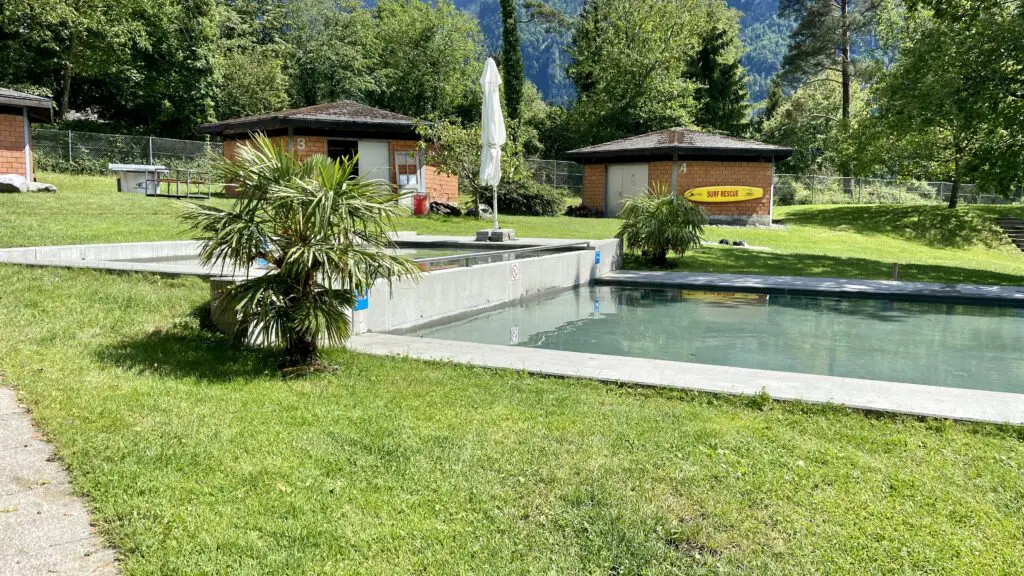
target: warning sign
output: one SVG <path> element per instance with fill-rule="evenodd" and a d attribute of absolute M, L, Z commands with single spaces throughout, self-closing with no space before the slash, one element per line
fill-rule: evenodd
<path fill-rule="evenodd" d="M 518 263 L 513 263 L 511 269 L 511 280 L 520 280 L 520 271 Z"/>

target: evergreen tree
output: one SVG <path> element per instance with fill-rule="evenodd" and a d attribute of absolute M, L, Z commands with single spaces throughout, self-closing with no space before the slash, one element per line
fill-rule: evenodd
<path fill-rule="evenodd" d="M 691 62 L 689 69 L 689 77 L 698 83 L 694 96 L 697 104 L 694 121 L 698 126 L 738 136 L 746 133 L 749 128 L 747 109 L 748 96 L 745 74 L 737 56 L 730 56 L 729 51 L 736 37 L 729 37 L 724 29 L 715 27 L 703 38 L 701 47 Z"/>
<path fill-rule="evenodd" d="M 701 46 L 701 31 L 721 24 L 730 15 L 724 5 L 648 0 L 590 0 L 585 6 L 574 27 L 569 51 L 572 58 L 568 73 L 580 96 L 568 116 L 566 129 L 576 140 L 572 145 L 586 145 L 692 123 L 696 107 L 694 100 L 695 82 L 687 76 L 687 67 Z"/>
<path fill-rule="evenodd" d="M 833 71 L 839 73 L 838 81 L 841 86 L 841 122 L 849 129 L 851 109 L 851 89 L 854 70 L 851 55 L 853 45 L 870 34 L 874 27 L 878 0 L 779 0 L 779 12 L 782 17 L 798 20 L 797 26 L 790 35 L 790 43 L 779 74 L 782 81 L 787 87 L 795 89 L 813 81 L 836 81 L 826 72 Z M 840 171 L 845 178 L 850 176 L 850 167 L 845 162 Z"/>
<path fill-rule="evenodd" d="M 513 121 L 519 119 L 522 97 L 524 78 L 523 60 L 519 44 L 518 19 L 517 15 L 516 0 L 501 0 L 502 28 L 502 61 L 503 83 L 507 117 Z"/>

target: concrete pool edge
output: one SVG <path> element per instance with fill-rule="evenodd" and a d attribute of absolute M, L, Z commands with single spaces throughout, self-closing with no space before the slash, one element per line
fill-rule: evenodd
<path fill-rule="evenodd" d="M 347 346 L 352 350 L 377 355 L 403 356 L 423 360 L 444 361 L 490 368 L 518 370 L 536 374 L 737 395 L 753 395 L 764 391 L 774 399 L 838 405 L 856 409 L 897 413 L 918 416 L 1001 424 L 1024 425 L 1024 394 L 964 389 L 724 366 L 508 346 L 459 342 L 454 347 L 451 341 L 390 334 L 369 333 L 353 337 Z"/>
<path fill-rule="evenodd" d="M 970 304 L 1024 306 L 1024 287 L 963 284 L 945 284 L 917 282 L 793 276 L 632 270 L 617 270 L 595 280 L 597 284 L 654 288 L 681 288 L 716 291 L 726 290 L 733 291 L 818 296 L 852 297 Z"/>

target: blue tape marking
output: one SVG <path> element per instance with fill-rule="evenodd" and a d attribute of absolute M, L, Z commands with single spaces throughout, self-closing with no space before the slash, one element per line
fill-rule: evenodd
<path fill-rule="evenodd" d="M 359 311 L 368 309 L 369 305 L 369 296 L 367 291 L 366 293 L 357 295 L 353 311 Z"/>
<path fill-rule="evenodd" d="M 600 300 L 599 298 L 595 298 L 593 302 L 593 313 L 596 314 L 600 313 Z"/>
<path fill-rule="evenodd" d="M 595 264 L 600 264 L 601 262 L 601 254 L 600 250 L 595 250 Z"/>

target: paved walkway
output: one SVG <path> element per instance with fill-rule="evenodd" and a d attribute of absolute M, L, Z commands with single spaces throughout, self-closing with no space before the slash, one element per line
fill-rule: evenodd
<path fill-rule="evenodd" d="M 41 439 L 25 409 L 17 401 L 15 393 L 9 389 L 0 387 L 0 576 L 71 575 L 110 576 L 118 574 L 114 552 L 107 548 L 91 528 L 88 513 L 82 501 L 73 495 L 66 471 L 52 458 L 53 448 Z"/>
<path fill-rule="evenodd" d="M 798 294 L 846 296 L 858 295 L 862 296 L 937 300 L 968 303 L 980 303 L 1024 305 L 1024 286 L 994 286 L 963 284 L 944 284 L 915 282 L 784 276 L 618 270 L 602 276 L 597 282 L 603 284 L 678 287 L 719 290 L 730 289 L 745 291 L 765 291 Z"/>

